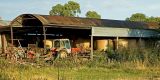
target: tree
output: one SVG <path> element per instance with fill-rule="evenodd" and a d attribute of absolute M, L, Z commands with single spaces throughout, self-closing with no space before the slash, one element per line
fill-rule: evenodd
<path fill-rule="evenodd" d="M 95 11 L 89 11 L 86 13 L 86 17 L 89 18 L 95 18 L 100 19 L 102 17 Z"/>
<path fill-rule="evenodd" d="M 59 4 L 57 4 L 57 5 L 52 7 L 52 9 L 49 14 L 52 15 L 63 15 L 63 8 L 64 10 L 63 5 Z"/>
<path fill-rule="evenodd" d="M 149 22 L 154 22 L 160 24 L 160 17 L 152 17 L 154 16 L 149 17 L 144 14 L 140 13 L 135 13 L 137 14 L 132 14 L 131 17 L 125 19 L 128 21 L 136 21 Z M 159 28 L 160 28 L 160 27 L 159 26 Z"/>
<path fill-rule="evenodd" d="M 160 23 L 160 17 L 152 17 L 154 16 L 149 17 L 144 14 L 140 13 L 134 13 L 136 14 L 132 14 L 131 17 L 127 18 L 126 19 L 126 20 L 131 21 L 137 21 L 150 22 L 155 22 Z"/>
<path fill-rule="evenodd" d="M 146 20 L 146 22 L 156 22 L 160 23 L 160 17 L 156 17 L 150 16 L 152 17 L 148 17 Z"/>
<path fill-rule="evenodd" d="M 73 1 L 67 1 L 69 2 L 63 5 L 59 4 L 57 4 L 57 5 L 52 7 L 52 10 L 50 10 L 49 14 L 52 15 L 67 16 L 71 16 L 72 17 L 79 16 L 77 15 L 81 13 L 80 6 L 79 4 Z"/>
<path fill-rule="evenodd" d="M 133 15 L 129 18 L 126 18 L 126 20 L 133 21 L 140 21 L 145 22 L 147 17 L 146 16 L 145 14 L 141 13 L 134 13 L 136 14 L 131 14 Z"/>

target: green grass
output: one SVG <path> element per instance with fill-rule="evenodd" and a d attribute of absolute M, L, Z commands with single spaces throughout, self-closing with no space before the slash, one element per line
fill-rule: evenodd
<path fill-rule="evenodd" d="M 55 63 L 55 65 L 47 66 L 41 66 L 41 67 L 36 64 L 35 65 L 23 64 L 19 64 L 9 63 L 9 61 L 2 59 L 0 59 L 0 80 L 59 80 L 57 79 L 62 80 L 123 80 L 121 79 L 130 80 L 140 80 L 153 79 L 160 78 L 160 68 L 158 67 L 137 68 L 134 67 L 136 66 L 130 67 L 124 66 L 126 65 L 130 65 L 131 63 L 122 63 L 109 63 L 99 67 L 98 64 L 91 61 L 85 63 L 81 63 L 81 64 L 82 65 L 77 65 L 78 64 L 73 63 L 74 66 L 70 66 L 66 67 L 65 65 L 69 63 L 66 61 L 65 63 L 63 60 L 58 63 Z M 93 65 L 97 65 L 97 66 L 93 66 Z M 92 66 L 89 65 L 93 64 L 92 65 Z M 83 65 L 82 64 L 84 64 L 86 65 Z"/>
<path fill-rule="evenodd" d="M 14 64 L 12 60 L 7 60 L 0 57 L 0 80 L 160 80 L 160 51 L 159 47 L 158 49 L 124 49 L 117 51 L 108 51 L 107 53 L 95 52 L 94 53 L 95 56 L 93 60 L 79 59 L 74 60 L 74 58 L 59 59 L 55 60 L 53 65 L 51 65 L 44 63 L 43 59 L 32 65 L 31 63 L 27 63 L 23 64 L 15 63 Z"/>

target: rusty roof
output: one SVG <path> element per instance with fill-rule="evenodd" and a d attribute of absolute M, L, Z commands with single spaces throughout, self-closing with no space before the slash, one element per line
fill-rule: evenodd
<path fill-rule="evenodd" d="M 0 25 L 3 26 L 8 26 L 10 23 L 10 21 L 2 20 L 0 20 Z"/>
<path fill-rule="evenodd" d="M 38 19 L 36 20 L 41 22 L 43 26 L 67 26 L 88 27 L 105 27 L 122 28 L 130 28 L 147 29 L 158 29 L 160 26 L 158 23 L 155 23 L 151 22 L 153 23 L 137 22 L 129 21 L 117 20 L 101 19 L 94 19 L 88 18 L 72 17 L 56 16 L 45 15 L 31 14 L 23 14 L 14 19 L 11 23 L 11 24 L 13 27 L 15 23 L 16 25 L 21 24 L 18 26 L 24 26 L 23 23 L 26 22 L 33 22 L 33 19 Z"/>

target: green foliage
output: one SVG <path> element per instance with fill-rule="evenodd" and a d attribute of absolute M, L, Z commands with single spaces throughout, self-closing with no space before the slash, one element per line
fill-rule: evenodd
<path fill-rule="evenodd" d="M 95 11 L 89 11 L 86 13 L 86 17 L 89 18 L 94 18 L 101 19 L 101 16 Z"/>
<path fill-rule="evenodd" d="M 148 22 L 155 22 L 160 23 L 160 17 L 152 17 L 154 16 L 149 17 L 142 13 L 134 13 L 136 14 L 132 14 L 131 17 L 125 19 L 128 21 L 135 21 Z"/>
<path fill-rule="evenodd" d="M 54 61 L 52 65 L 48 65 L 42 60 L 43 63 L 32 63 L 32 64 L 27 62 L 19 64 L 20 63 L 13 63 L 8 60 L 1 58 L 0 59 L 0 80 L 86 80 L 90 80 L 94 79 L 97 80 L 110 79 L 108 80 L 115 79 L 124 79 L 128 80 L 129 79 L 134 79 L 132 80 L 138 79 L 142 80 L 145 79 L 149 79 L 153 80 L 160 77 L 160 52 L 160 47 L 154 47 L 156 48 L 143 49 L 145 48 L 130 49 L 122 48 L 118 49 L 120 50 L 114 51 L 110 49 L 106 52 L 104 52 L 94 51 L 94 58 L 93 60 L 89 60 L 86 58 L 76 58 L 74 57 L 62 59 L 58 59 Z"/>
<path fill-rule="evenodd" d="M 159 61 L 160 63 L 160 57 L 159 48 L 155 48 L 147 49 L 139 48 L 141 49 L 120 49 L 116 51 L 111 51 L 107 53 L 108 59 L 117 61 L 118 62 L 127 62 L 125 61 L 133 62 L 137 61 L 141 63 L 145 66 L 147 67 L 154 66 L 160 66 Z"/>
<path fill-rule="evenodd" d="M 99 55 L 97 51 L 97 56 L 93 61 L 79 62 L 76 63 L 72 61 L 69 59 L 58 60 L 55 64 L 48 66 L 36 67 L 36 65 L 23 64 L 19 64 L 9 63 L 3 59 L 0 59 L 0 80 L 101 80 L 110 79 L 108 80 L 116 79 L 114 80 L 120 79 L 124 79 L 126 80 L 131 79 L 135 80 L 136 79 L 141 79 L 141 80 L 145 79 L 149 79 L 153 80 L 159 77 L 160 73 L 160 69 L 155 67 L 146 69 L 136 69 L 133 67 L 129 69 L 126 67 L 131 66 L 136 64 L 132 63 L 128 63 L 126 66 L 126 62 L 124 62 L 120 63 L 116 61 L 110 62 L 107 63 L 105 57 L 101 55 L 104 55 L 104 53 L 100 53 Z M 82 67 L 74 66 L 72 65 L 78 64 Z M 71 66 L 75 68 L 70 68 Z"/>
<path fill-rule="evenodd" d="M 78 16 L 81 12 L 80 6 L 79 3 L 72 1 L 68 1 L 68 3 L 63 4 L 65 5 L 58 4 L 52 7 L 52 8 L 49 13 L 51 15 L 66 16 L 74 17 Z M 89 11 L 86 13 L 86 17 L 88 18 L 92 18 L 101 19 L 101 15 L 99 14 L 95 11 Z"/>
<path fill-rule="evenodd" d="M 50 15 L 63 15 L 63 5 L 59 4 L 55 5 L 57 6 L 53 6 L 51 12 L 50 10 Z"/>
<path fill-rule="evenodd" d="M 160 23 L 160 17 L 151 17 L 153 16 L 149 17 L 146 19 L 146 22 L 156 22 Z"/>
<path fill-rule="evenodd" d="M 132 14 L 130 18 L 126 18 L 126 20 L 133 21 L 142 21 L 142 22 L 146 21 L 146 15 L 141 13 L 134 13 L 136 14 Z"/>
<path fill-rule="evenodd" d="M 71 16 L 72 17 L 79 16 L 77 15 L 81 13 L 80 6 L 77 2 L 71 1 L 67 1 L 69 2 L 63 5 L 59 4 L 57 4 L 57 5 L 52 7 L 52 11 L 51 9 L 49 13 L 51 15 L 55 15 L 66 16 Z"/>

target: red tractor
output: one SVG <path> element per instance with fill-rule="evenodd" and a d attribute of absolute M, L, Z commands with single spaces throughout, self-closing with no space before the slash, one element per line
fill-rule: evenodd
<path fill-rule="evenodd" d="M 53 45 L 49 45 L 51 46 L 47 45 L 46 43 L 46 46 L 49 46 L 50 49 L 53 53 L 57 53 L 60 58 L 64 58 L 68 56 L 69 55 L 78 55 L 76 54 L 81 53 L 82 49 L 80 48 L 72 48 L 70 42 L 70 40 L 68 39 L 52 39 L 54 40 L 50 40 L 52 44 Z"/>

